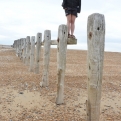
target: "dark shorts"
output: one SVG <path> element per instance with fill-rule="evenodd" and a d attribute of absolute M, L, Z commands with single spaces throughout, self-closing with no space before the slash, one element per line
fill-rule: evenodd
<path fill-rule="evenodd" d="M 72 15 L 76 15 L 74 16 L 78 17 L 77 13 L 77 9 L 75 8 L 66 8 L 65 11 L 65 15 L 67 16 L 71 14 Z"/>

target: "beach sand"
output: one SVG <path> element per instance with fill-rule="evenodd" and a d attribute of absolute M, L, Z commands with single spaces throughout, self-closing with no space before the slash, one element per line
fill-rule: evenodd
<path fill-rule="evenodd" d="M 40 82 L 42 81 L 43 63 L 43 49 L 41 53 L 40 70 L 40 74 L 36 74 L 32 72 L 29 72 L 29 67 L 24 64 L 16 55 L 14 49 L 9 46 L 2 46 L 1 44 L 0 49 L 0 121 L 86 121 L 86 107 L 85 102 L 87 99 L 87 51 L 81 50 L 67 50 L 66 69 L 65 77 L 64 96 L 64 104 L 60 105 L 56 105 L 55 101 L 57 92 L 57 49 L 51 49 L 50 61 L 49 72 L 49 86 L 45 88 L 40 88 Z M 121 53 L 115 52 L 105 52 L 104 61 L 103 75 L 102 86 L 101 108 L 100 115 L 100 121 L 121 121 Z"/>

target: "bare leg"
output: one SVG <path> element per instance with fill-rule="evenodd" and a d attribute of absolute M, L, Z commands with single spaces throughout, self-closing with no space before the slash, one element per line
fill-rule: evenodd
<path fill-rule="evenodd" d="M 75 22 L 76 16 L 72 15 L 71 16 L 71 35 L 75 34 L 74 33 L 75 27 Z"/>
<path fill-rule="evenodd" d="M 71 25 L 71 14 L 69 15 L 67 15 L 67 22 L 68 32 L 70 35 Z"/>

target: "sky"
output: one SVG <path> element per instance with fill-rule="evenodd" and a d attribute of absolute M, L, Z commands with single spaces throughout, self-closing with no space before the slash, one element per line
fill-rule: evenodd
<path fill-rule="evenodd" d="M 58 29 L 59 25 L 64 24 L 66 24 L 66 20 L 65 13 L 61 5 L 62 4 L 62 0 L 0 0 L 0 44 L 8 45 L 12 45 L 15 39 L 16 40 L 22 38 L 26 38 L 26 36 L 35 36 L 38 32 L 42 33 L 42 37 L 43 35 L 45 30 L 51 30 L 51 39 L 53 40 L 57 39 L 58 33 Z M 75 25 L 75 30 L 74 34 L 78 40 L 77 45 L 69 45 L 68 48 L 70 49 L 74 49 L 87 50 L 87 24 L 88 16 L 94 13 L 99 13 L 104 15 L 105 17 L 106 28 L 105 41 L 105 51 L 117 52 L 121 52 L 121 0 L 82 0 L 81 12 L 76 20 Z"/>

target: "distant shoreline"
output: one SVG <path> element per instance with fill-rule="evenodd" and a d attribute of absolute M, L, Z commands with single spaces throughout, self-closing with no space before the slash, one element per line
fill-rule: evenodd
<path fill-rule="evenodd" d="M 68 48 L 68 50 L 83 51 L 88 51 L 83 49 L 78 49 Z M 6 48 L 9 47 L 7 48 L 12 48 L 12 45 L 4 45 L 0 44 L 0 48 L 1 46 Z M 104 52 L 108 52 L 111 53 L 109 52 L 116 53 L 121 53 L 121 52 L 113 51 L 106 51 Z M 57 49 L 57 47 L 50 47 L 53 49 Z"/>

